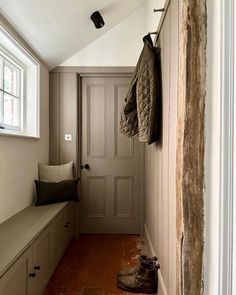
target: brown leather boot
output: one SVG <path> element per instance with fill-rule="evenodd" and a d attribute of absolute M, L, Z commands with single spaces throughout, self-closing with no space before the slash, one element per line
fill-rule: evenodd
<path fill-rule="evenodd" d="M 126 267 L 121 270 L 118 274 L 117 276 L 119 277 L 122 276 L 127 276 L 132 275 L 138 272 L 139 267 L 141 263 L 146 261 L 151 262 L 157 261 L 157 257 L 153 256 L 155 257 L 150 258 L 145 255 L 141 255 L 139 258 L 139 264 L 133 267 Z"/>
<path fill-rule="evenodd" d="M 152 294 L 157 292 L 157 270 L 160 266 L 155 261 L 153 262 L 148 262 L 146 261 L 141 263 L 138 270 L 135 274 L 131 275 L 124 276 L 118 277 L 117 283 L 117 287 L 121 289 L 129 292 L 140 293 L 145 293 Z"/>

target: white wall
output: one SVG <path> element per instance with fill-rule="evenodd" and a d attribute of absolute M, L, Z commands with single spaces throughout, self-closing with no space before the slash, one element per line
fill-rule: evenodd
<path fill-rule="evenodd" d="M 34 194 L 34 179 L 37 179 L 38 172 L 37 169 L 38 162 L 48 163 L 49 153 L 49 71 L 41 64 L 40 75 L 40 105 L 41 119 L 40 121 L 41 139 L 34 139 L 11 136 L 0 135 L 0 224 L 4 221 L 32 203 Z"/>
<path fill-rule="evenodd" d="M 146 33 L 146 6 L 141 7 L 141 8 L 107 32 L 102 36 L 92 43 L 87 47 L 62 63 L 60 66 L 132 66 L 136 65 L 139 56 L 143 46 L 142 38 Z"/>
<path fill-rule="evenodd" d="M 177 114 L 177 98 L 178 76 L 178 1 L 176 0 L 171 2 L 162 27 L 160 36 L 162 74 L 162 138 L 156 143 L 149 146 L 145 145 L 144 195 L 144 204 L 145 237 L 148 248 L 149 255 L 157 255 L 161 266 L 158 276 L 159 280 L 159 287 L 158 294 L 163 295 L 176 295 L 176 172 L 176 136 Z M 152 16 L 153 8 L 163 7 L 160 5 L 155 5 L 154 1 L 149 1 L 148 13 L 150 14 L 150 19 L 149 30 L 156 31 L 159 24 L 154 22 L 160 20 L 160 15 L 156 16 Z"/>

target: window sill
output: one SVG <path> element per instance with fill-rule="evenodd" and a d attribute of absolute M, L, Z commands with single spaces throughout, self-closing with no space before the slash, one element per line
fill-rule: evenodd
<path fill-rule="evenodd" d="M 9 130 L 4 129 L 0 129 L 0 136 L 4 136 L 17 137 L 25 138 L 34 139 L 39 139 L 42 137 L 38 136 L 28 135 L 19 131 Z"/>

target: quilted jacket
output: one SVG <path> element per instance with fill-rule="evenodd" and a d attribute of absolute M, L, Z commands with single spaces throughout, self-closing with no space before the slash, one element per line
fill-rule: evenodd
<path fill-rule="evenodd" d="M 155 47 L 149 34 L 143 38 L 144 46 L 137 64 L 135 70 L 131 85 L 125 100 L 125 105 L 121 115 L 120 126 L 120 132 L 129 137 L 133 137 L 141 142 L 146 142 L 150 144 L 158 140 L 160 136 L 161 114 L 161 77 L 160 54 L 160 48 Z"/>

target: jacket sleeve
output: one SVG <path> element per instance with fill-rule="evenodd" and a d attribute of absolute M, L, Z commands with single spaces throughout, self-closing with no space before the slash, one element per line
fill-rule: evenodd
<path fill-rule="evenodd" d="M 162 93 L 161 95 L 160 78 L 161 73 L 158 64 L 158 55 L 154 52 L 148 48 L 145 52 L 145 56 L 144 61 L 141 68 L 141 72 L 138 79 L 137 84 L 137 111 L 139 134 L 137 139 L 141 142 L 146 142 L 150 144 L 158 139 L 159 135 L 160 119 L 160 104 Z"/>
<path fill-rule="evenodd" d="M 125 99 L 125 105 L 121 115 L 120 124 L 120 132 L 125 135 L 129 137 L 133 137 L 138 134 L 138 125 L 137 112 L 136 93 L 137 79 L 137 75 L 135 75 L 132 80 L 128 93 Z"/>

